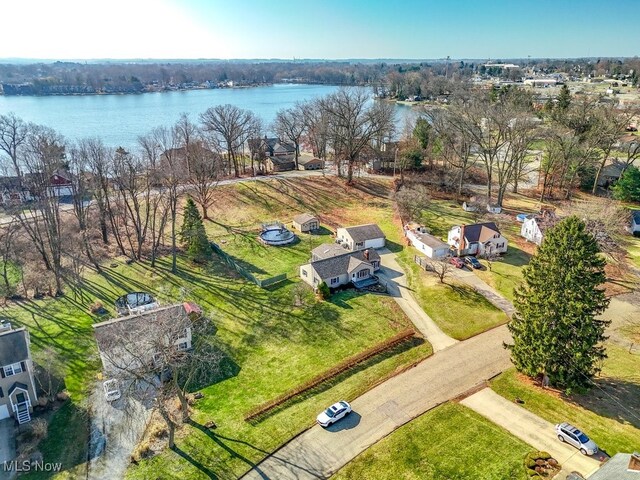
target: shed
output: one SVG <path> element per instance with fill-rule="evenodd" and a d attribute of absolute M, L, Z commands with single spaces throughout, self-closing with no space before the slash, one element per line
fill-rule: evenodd
<path fill-rule="evenodd" d="M 303 213 L 293 218 L 293 227 L 299 231 L 304 233 L 319 229 L 320 224 L 317 217 L 310 213 Z"/>
<path fill-rule="evenodd" d="M 302 157 L 298 159 L 299 170 L 320 170 L 324 168 L 324 162 L 320 159 L 315 157 L 313 158 L 302 158 Z"/>

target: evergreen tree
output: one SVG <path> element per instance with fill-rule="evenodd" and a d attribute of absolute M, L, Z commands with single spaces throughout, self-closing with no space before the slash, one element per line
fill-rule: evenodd
<path fill-rule="evenodd" d="M 180 233 L 180 239 L 186 249 L 188 256 L 192 259 L 198 261 L 204 261 L 211 257 L 211 247 L 207 237 L 202 219 L 195 203 L 192 198 L 189 197 L 184 208 L 183 222 Z"/>
<path fill-rule="evenodd" d="M 570 105 L 571 101 L 571 94 L 566 84 L 564 84 L 561 88 L 560 92 L 557 98 L 557 108 L 562 112 L 566 111 Z"/>
<path fill-rule="evenodd" d="M 505 346 L 511 351 L 512 361 L 519 371 L 530 376 L 547 376 L 550 384 L 564 389 L 568 392 L 589 386 L 591 378 L 600 371 L 600 362 L 606 355 L 602 342 L 606 339 L 604 332 L 609 322 L 595 319 L 607 308 L 609 302 L 600 286 L 605 281 L 604 260 L 594 237 L 585 231 L 585 223 L 573 216 L 562 221 L 546 232 L 544 240 L 537 253 L 523 270 L 524 281 L 515 291 L 516 312 L 509 328 L 513 337 L 513 344 Z"/>
<path fill-rule="evenodd" d="M 618 200 L 640 202 L 640 170 L 636 167 L 632 165 L 627 168 L 619 179 L 612 188 L 614 198 Z"/>

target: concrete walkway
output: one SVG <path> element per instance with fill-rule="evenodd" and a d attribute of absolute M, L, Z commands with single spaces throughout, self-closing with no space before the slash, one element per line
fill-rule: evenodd
<path fill-rule="evenodd" d="M 10 462 L 16 458 L 15 431 L 15 421 L 12 417 L 7 419 L 0 420 L 0 479 L 5 480 L 15 478 L 15 472 L 6 471 L 4 467 L 5 462 Z"/>
<path fill-rule="evenodd" d="M 437 352 L 413 368 L 377 386 L 352 402 L 353 412 L 347 417 L 331 427 L 324 429 L 316 425 L 298 436 L 264 460 L 242 478 L 249 479 L 297 480 L 327 478 L 373 444 L 414 418 L 440 404 L 461 395 L 511 366 L 508 352 L 502 347 L 502 343 L 511 339 L 506 326 L 501 326 Z"/>
<path fill-rule="evenodd" d="M 499 395 L 489 388 L 485 388 L 460 402 L 464 405 L 480 414 L 538 450 L 550 453 L 562 466 L 561 476 L 555 478 L 566 478 L 566 474 L 576 471 L 582 474 L 585 478 L 599 468 L 600 463 L 597 459 L 583 455 L 575 448 L 561 442 L 557 438 L 553 424 L 545 420 Z"/>
<path fill-rule="evenodd" d="M 513 304 L 499 293 L 499 292 L 481 279 L 473 272 L 465 267 L 461 269 L 454 269 L 452 272 L 452 276 L 460 281 L 464 282 L 486 298 L 491 303 L 499 309 L 503 311 L 511 318 L 515 311 Z"/>
<path fill-rule="evenodd" d="M 396 301 L 421 334 L 430 342 L 435 352 L 445 349 L 459 342 L 459 341 L 446 335 L 428 315 L 424 311 L 417 302 L 408 286 L 407 278 L 401 266 L 397 263 L 395 254 L 386 249 L 381 249 L 379 252 L 381 256 L 381 269 L 377 274 L 381 280 L 387 284 L 389 293 Z"/>

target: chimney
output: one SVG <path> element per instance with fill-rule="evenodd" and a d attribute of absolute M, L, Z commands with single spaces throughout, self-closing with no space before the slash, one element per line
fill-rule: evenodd
<path fill-rule="evenodd" d="M 636 452 L 634 452 L 630 457 L 630 458 L 627 470 L 630 472 L 635 472 L 640 474 L 640 453 Z"/>
<path fill-rule="evenodd" d="M 367 249 L 365 249 L 363 253 L 364 255 L 364 257 L 368 262 L 369 258 L 369 250 Z"/>
<path fill-rule="evenodd" d="M 461 256 L 461 251 L 463 250 L 464 246 L 465 239 L 464 234 L 465 230 L 465 226 L 463 223 L 460 228 L 460 235 L 458 247 L 458 256 Z"/>

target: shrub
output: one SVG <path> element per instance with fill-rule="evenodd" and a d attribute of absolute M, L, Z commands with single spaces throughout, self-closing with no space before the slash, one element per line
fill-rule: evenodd
<path fill-rule="evenodd" d="M 150 445 L 148 441 L 142 441 L 136 446 L 131 455 L 131 463 L 138 463 L 142 459 L 152 456 L 153 452 Z"/>
<path fill-rule="evenodd" d="M 328 299 L 330 296 L 330 290 L 327 284 L 324 281 L 319 284 L 317 288 L 319 296 L 324 300 Z"/>
<path fill-rule="evenodd" d="M 48 429 L 48 424 L 44 419 L 40 418 L 35 418 L 30 424 L 31 431 L 33 436 L 34 440 L 39 441 L 43 440 L 47 437 Z"/>

